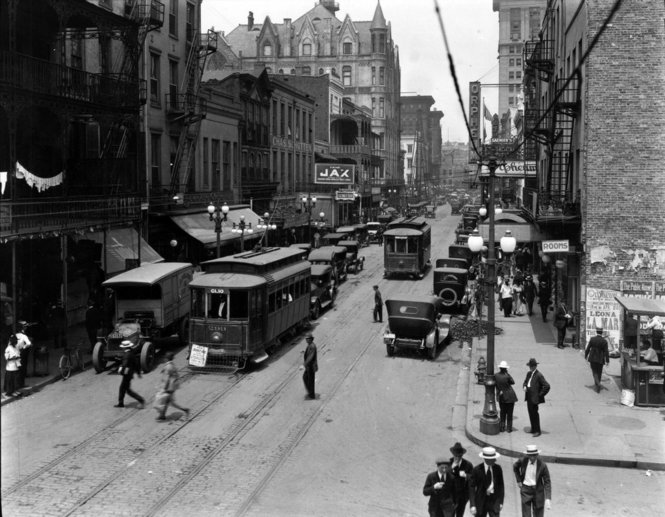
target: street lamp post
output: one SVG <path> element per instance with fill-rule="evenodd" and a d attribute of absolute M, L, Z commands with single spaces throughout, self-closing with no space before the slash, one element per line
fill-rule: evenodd
<path fill-rule="evenodd" d="M 222 231 L 222 222 L 227 220 L 227 216 L 229 211 L 229 206 L 225 203 L 220 207 L 215 205 L 211 202 L 207 209 L 209 215 L 210 221 L 215 221 L 216 245 L 216 257 L 219 258 L 220 256 L 220 235 Z"/>
<path fill-rule="evenodd" d="M 311 245 L 311 214 L 312 210 L 316 205 L 316 197 L 311 196 L 309 193 L 308 196 L 302 196 L 303 209 L 307 212 L 308 216 L 308 241 Z"/>
<path fill-rule="evenodd" d="M 270 230 L 274 230 L 278 227 L 274 224 L 269 223 L 270 214 L 266 211 L 264 214 L 263 220 L 258 223 L 256 228 L 265 230 L 265 246 L 268 247 L 268 234 Z"/>
<path fill-rule="evenodd" d="M 244 251 L 244 234 L 246 233 L 250 234 L 254 232 L 253 231 L 251 223 L 246 223 L 244 215 L 241 215 L 239 223 L 233 223 L 232 232 L 240 234 L 241 238 L 241 252 Z"/>
<path fill-rule="evenodd" d="M 490 158 L 486 164 L 489 170 L 489 229 L 488 241 L 487 272 L 485 286 L 487 290 L 486 300 L 488 309 L 487 314 L 488 327 L 487 332 L 487 348 L 485 384 L 485 397 L 483 413 L 480 419 L 480 432 L 489 435 L 495 435 L 499 433 L 499 417 L 496 409 L 494 368 L 495 326 L 495 306 L 492 290 L 496 282 L 495 231 L 494 184 L 495 173 L 498 166 L 496 158 Z M 483 240 L 479 235 L 472 235 L 468 241 L 468 247 L 476 254 L 482 250 Z M 514 237 L 507 235 L 501 239 L 502 250 L 507 253 L 513 253 L 516 243 Z"/>

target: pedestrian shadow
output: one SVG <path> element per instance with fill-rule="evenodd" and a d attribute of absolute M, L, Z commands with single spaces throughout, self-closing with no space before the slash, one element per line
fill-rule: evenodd
<path fill-rule="evenodd" d="M 555 343 L 554 335 L 549 325 L 545 322 L 540 322 L 535 318 L 533 318 L 530 320 L 535 341 L 538 344 L 544 344 L 549 345 Z"/>

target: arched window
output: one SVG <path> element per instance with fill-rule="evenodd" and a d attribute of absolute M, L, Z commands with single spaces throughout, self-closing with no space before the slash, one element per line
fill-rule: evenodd
<path fill-rule="evenodd" d="M 264 44 L 263 49 L 263 56 L 266 57 L 270 57 L 273 55 L 272 50 L 272 45 L 268 42 Z"/>
<path fill-rule="evenodd" d="M 350 86 L 351 84 L 351 73 L 352 69 L 351 66 L 346 65 L 348 66 L 343 66 L 342 71 L 342 75 L 343 85 L 346 86 Z"/>
<path fill-rule="evenodd" d="M 283 75 L 284 73 L 283 69 L 279 69 L 278 74 L 279 74 Z"/>
<path fill-rule="evenodd" d="M 312 54 L 312 46 L 311 41 L 307 40 L 303 42 L 302 47 L 302 55 L 307 56 L 311 56 Z"/>
<path fill-rule="evenodd" d="M 319 68 L 319 72 L 318 70 L 319 75 L 324 75 L 324 70 L 323 68 Z"/>
<path fill-rule="evenodd" d="M 290 74 L 292 75 L 295 75 L 296 72 L 295 68 L 293 68 L 290 70 Z"/>
<path fill-rule="evenodd" d="M 346 55 L 351 55 L 353 51 L 353 45 L 351 41 L 347 41 L 343 42 L 343 54 Z"/>

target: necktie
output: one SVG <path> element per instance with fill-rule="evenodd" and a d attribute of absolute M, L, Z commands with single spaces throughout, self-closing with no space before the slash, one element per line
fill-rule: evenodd
<path fill-rule="evenodd" d="M 487 472 L 488 476 L 488 485 L 487 483 L 488 489 L 492 484 L 492 469 L 493 468 L 489 467 Z"/>

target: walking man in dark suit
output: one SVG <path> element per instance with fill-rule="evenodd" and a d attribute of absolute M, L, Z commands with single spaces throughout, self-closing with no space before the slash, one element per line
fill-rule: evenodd
<path fill-rule="evenodd" d="M 566 329 L 568 325 L 572 318 L 572 314 L 568 310 L 567 306 L 562 301 L 556 309 L 554 321 L 554 325 L 557 330 L 557 347 L 561 349 L 564 348 L 564 342 L 566 335 Z"/>
<path fill-rule="evenodd" d="M 382 322 L 382 309 L 383 305 L 382 296 L 379 290 L 378 285 L 374 285 L 373 288 L 375 293 L 374 296 L 374 310 L 373 312 L 374 322 Z"/>
<path fill-rule="evenodd" d="M 315 375 L 318 370 L 317 353 L 317 348 L 314 342 L 313 334 L 309 333 L 306 337 L 307 346 L 304 353 L 304 362 L 303 367 L 304 371 L 303 375 L 303 379 L 308 395 L 306 396 L 310 399 L 316 399 L 315 388 Z"/>
<path fill-rule="evenodd" d="M 466 505 L 469 498 L 468 489 L 469 491 L 469 481 L 473 468 L 471 462 L 462 457 L 466 453 L 466 449 L 462 446 L 460 442 L 456 442 L 450 450 L 453 455 L 451 462 L 451 469 L 454 476 L 455 494 L 455 517 L 463 517 Z"/>
<path fill-rule="evenodd" d="M 531 427 L 529 432 L 535 437 L 541 436 L 539 410 L 538 405 L 545 402 L 545 395 L 550 391 L 550 386 L 544 377 L 542 373 L 537 370 L 538 363 L 535 358 L 531 358 L 526 365 L 530 367 L 530 372 L 527 373 L 523 385 Z"/>
<path fill-rule="evenodd" d="M 138 408 L 143 409 L 145 403 L 145 399 L 131 389 L 131 382 L 135 373 L 141 378 L 140 369 L 137 364 L 137 359 L 131 348 L 132 344 L 130 341 L 126 340 L 121 343 L 120 348 L 124 349 L 121 365 L 119 369 L 122 379 L 119 389 L 118 402 L 114 407 L 120 408 L 124 407 L 124 399 L 126 394 L 138 401 Z"/>
<path fill-rule="evenodd" d="M 423 495 L 429 496 L 428 510 L 430 517 L 454 517 L 455 503 L 455 490 L 454 477 L 450 469 L 450 461 L 442 457 L 436 458 L 437 471 L 428 474 L 423 489 Z"/>
<path fill-rule="evenodd" d="M 539 451 L 536 445 L 527 445 L 526 450 L 526 455 L 514 463 L 513 469 L 517 483 L 520 489 L 522 508 L 522 517 L 543 517 L 545 509 L 551 509 L 551 484 L 550 477 L 547 465 L 543 461 L 539 459 Z"/>
<path fill-rule="evenodd" d="M 609 349 L 607 340 L 602 336 L 603 332 L 603 328 L 596 328 L 596 335 L 590 339 L 585 351 L 585 357 L 590 364 L 594 381 L 596 393 L 600 392 L 602 372 L 603 366 L 609 364 Z"/>
<path fill-rule="evenodd" d="M 469 502 L 471 515 L 478 517 L 498 517 L 503 507 L 504 495 L 504 483 L 502 469 L 496 462 L 500 455 L 496 451 L 493 447 L 485 447 L 479 455 L 485 461 L 473 468 L 469 483 Z"/>

